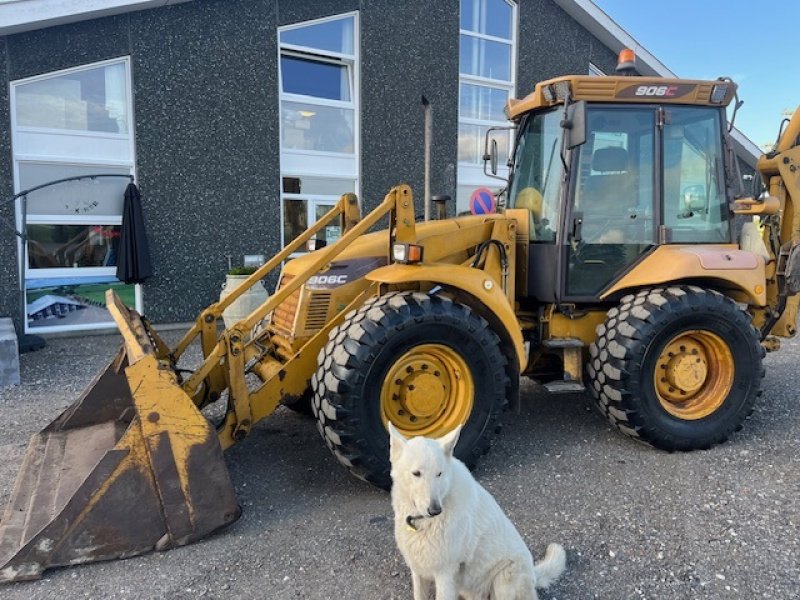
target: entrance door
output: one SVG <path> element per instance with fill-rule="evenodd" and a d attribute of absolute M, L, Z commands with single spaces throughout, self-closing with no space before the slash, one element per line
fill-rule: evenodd
<path fill-rule="evenodd" d="M 655 211 L 655 135 L 656 109 L 652 107 L 589 107 L 587 117 L 587 142 L 579 148 L 575 170 L 572 174 L 572 202 L 566 223 L 568 230 L 564 237 L 566 262 L 565 299 L 593 299 L 656 242 Z"/>

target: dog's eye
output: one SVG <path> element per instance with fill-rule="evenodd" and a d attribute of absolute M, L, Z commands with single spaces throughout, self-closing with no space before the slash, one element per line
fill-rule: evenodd
<path fill-rule="evenodd" d="M 442 473 L 443 472 L 439 472 L 437 475 L 437 477 L 441 477 Z"/>
<path fill-rule="evenodd" d="M 418 471 L 413 471 L 412 474 L 415 477 L 419 477 L 421 476 L 421 472 L 417 470 Z"/>

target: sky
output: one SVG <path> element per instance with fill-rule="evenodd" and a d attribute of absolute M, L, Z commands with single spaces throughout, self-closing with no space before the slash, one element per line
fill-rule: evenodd
<path fill-rule="evenodd" d="M 682 78 L 714 79 L 720 76 L 730 76 L 739 86 L 739 96 L 744 102 L 736 117 L 735 126 L 759 146 L 774 143 L 785 110 L 794 111 L 800 104 L 800 6 L 800 0 L 628 0 L 592 0 L 604 11 L 662 63 Z"/>

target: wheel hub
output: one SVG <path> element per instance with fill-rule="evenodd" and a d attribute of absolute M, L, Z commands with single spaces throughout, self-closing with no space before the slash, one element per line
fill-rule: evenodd
<path fill-rule="evenodd" d="M 424 344 L 409 350 L 391 366 L 382 389 L 382 409 L 384 422 L 391 421 L 403 434 L 440 436 L 466 421 L 472 409 L 474 387 L 472 377 L 464 360 L 454 349 L 438 344 Z"/>
<path fill-rule="evenodd" d="M 716 334 L 703 330 L 694 330 L 681 333 L 671 339 L 666 345 L 657 360 L 655 378 L 656 393 L 663 408 L 674 416 L 687 420 L 699 419 L 709 415 L 721 406 L 731 389 L 734 371 L 733 355 L 726 343 Z"/>

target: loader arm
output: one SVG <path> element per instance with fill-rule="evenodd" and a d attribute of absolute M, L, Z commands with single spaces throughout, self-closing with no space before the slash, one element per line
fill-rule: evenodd
<path fill-rule="evenodd" d="M 771 202 L 775 209 L 764 211 L 765 215 L 761 218 L 764 240 L 772 259 L 768 269 L 767 290 L 769 309 L 760 325 L 762 336 L 772 334 L 781 337 L 793 337 L 797 331 L 797 316 L 800 299 L 797 294 L 800 290 L 800 212 L 796 204 L 800 199 L 800 106 L 795 111 L 774 150 L 761 157 L 756 165 L 768 193 L 767 198 L 751 204 L 757 214 L 761 207 L 767 208 Z M 734 211 L 740 214 L 751 214 L 753 208 Z"/>

